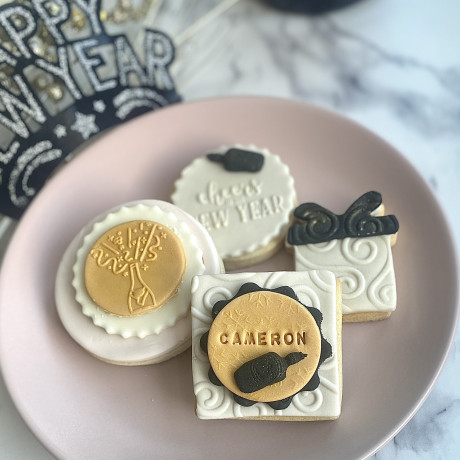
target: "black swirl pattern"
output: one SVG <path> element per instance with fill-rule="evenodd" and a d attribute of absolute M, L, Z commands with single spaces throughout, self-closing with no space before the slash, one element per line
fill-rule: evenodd
<path fill-rule="evenodd" d="M 298 206 L 293 213 L 295 217 L 305 222 L 303 225 L 293 225 L 289 230 L 290 238 L 298 242 L 295 244 L 306 244 L 312 241 L 322 241 L 334 239 L 340 228 L 340 220 L 338 216 L 326 209 L 314 203 L 306 203 Z"/>
<path fill-rule="evenodd" d="M 315 203 L 305 203 L 298 206 L 294 212 L 294 217 L 303 222 L 293 224 L 288 230 L 287 242 L 291 245 L 300 245 L 325 242 L 335 239 L 343 239 L 349 237 L 369 237 L 396 233 L 400 227 L 395 215 L 377 216 L 371 214 L 382 204 L 382 198 L 380 192 L 370 191 L 358 198 L 347 210 L 343 215 L 337 215 Z"/>

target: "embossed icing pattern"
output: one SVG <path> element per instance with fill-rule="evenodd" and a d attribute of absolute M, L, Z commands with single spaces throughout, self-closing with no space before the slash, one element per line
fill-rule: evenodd
<path fill-rule="evenodd" d="M 286 398 L 302 389 L 311 378 L 318 364 L 321 351 L 321 335 L 315 320 L 306 307 L 288 296 L 268 291 L 257 291 L 240 296 L 228 304 L 216 317 L 210 330 L 208 342 L 208 355 L 214 371 L 221 382 L 234 393 L 254 401 L 273 401 Z M 307 356 L 300 363 L 290 367 L 284 380 L 251 393 L 244 393 L 238 387 L 233 376 L 241 365 L 270 351 L 275 352 L 283 357 L 293 352 L 304 352 Z"/>
<path fill-rule="evenodd" d="M 121 316 L 131 316 L 141 314 L 161 307 L 176 291 L 182 279 L 186 265 L 184 250 L 180 240 L 171 229 L 156 222 L 137 220 L 117 225 L 106 232 L 95 242 L 88 255 L 85 266 L 85 283 L 88 293 L 97 305 L 109 312 Z"/>
<path fill-rule="evenodd" d="M 175 183 L 175 191 L 172 196 L 173 203 L 190 213 L 206 228 L 212 237 L 221 256 L 225 259 L 249 254 L 267 245 L 274 239 L 284 236 L 290 221 L 290 215 L 295 203 L 295 193 L 292 179 L 287 166 L 281 163 L 279 157 L 264 150 L 262 155 L 257 152 L 249 152 L 263 159 L 263 167 L 256 171 L 241 171 L 241 164 L 232 164 L 233 170 L 226 170 L 219 161 L 211 161 L 206 157 L 196 158 L 182 173 L 182 177 Z M 228 149 L 224 149 L 222 153 L 217 152 L 212 154 L 212 158 L 224 154 Z"/>

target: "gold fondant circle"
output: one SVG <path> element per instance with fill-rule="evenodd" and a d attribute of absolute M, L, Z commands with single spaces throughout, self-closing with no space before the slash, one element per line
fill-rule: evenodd
<path fill-rule="evenodd" d="M 136 220 L 117 225 L 101 235 L 91 248 L 85 263 L 85 284 L 89 295 L 98 306 L 109 312 L 119 316 L 134 316 L 159 308 L 175 294 L 182 280 L 186 265 L 185 253 L 179 237 L 168 227 L 154 221 Z"/>
<path fill-rule="evenodd" d="M 269 291 L 256 291 L 238 297 L 225 306 L 213 321 L 208 338 L 208 356 L 213 370 L 223 385 L 234 393 L 252 401 L 265 402 L 277 401 L 291 396 L 299 391 L 309 382 L 318 365 L 321 351 L 321 334 L 313 316 L 301 303 L 285 295 Z M 252 393 L 243 393 L 235 383 L 234 373 L 241 365 L 268 352 L 275 352 L 283 358 L 292 352 L 302 352 L 308 355 L 303 360 L 287 368 L 285 379 Z"/>

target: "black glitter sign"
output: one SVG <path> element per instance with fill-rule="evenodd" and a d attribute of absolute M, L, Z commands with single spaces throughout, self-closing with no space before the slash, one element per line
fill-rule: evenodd
<path fill-rule="evenodd" d="M 75 0 L 71 2 L 63 0 L 31 0 L 30 4 L 8 3 L 0 8 L 0 36 L 9 38 L 0 40 L 0 213 L 18 218 L 58 164 L 78 146 L 106 129 L 124 122 L 146 112 L 180 101 L 168 69 L 174 58 L 174 49 L 171 39 L 160 31 L 145 29 L 141 57 L 137 56 L 127 37 L 122 34 L 108 36 L 100 19 L 100 0 Z M 75 39 L 68 39 L 68 31 L 64 26 L 76 8 L 88 25 L 87 33 Z M 45 96 L 46 90 L 35 85 L 38 77 L 45 81 L 57 81 L 64 96 L 59 104 L 50 104 Z M 38 53 L 36 45 L 44 31 L 48 41 L 49 54 Z"/>

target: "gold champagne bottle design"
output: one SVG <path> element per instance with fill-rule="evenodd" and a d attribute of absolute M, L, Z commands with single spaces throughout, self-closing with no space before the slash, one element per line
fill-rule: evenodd
<path fill-rule="evenodd" d="M 95 303 L 109 312 L 121 316 L 128 316 L 141 314 L 160 307 L 175 293 L 181 281 L 185 268 L 185 254 L 180 240 L 171 229 L 156 222 L 139 220 L 126 222 L 111 228 L 96 241 L 90 252 L 85 265 L 85 284 L 89 294 Z"/>

